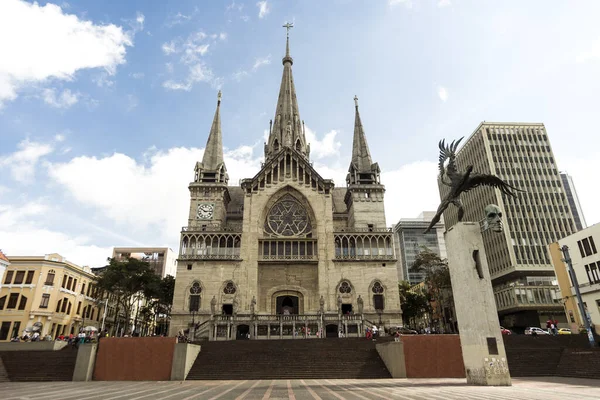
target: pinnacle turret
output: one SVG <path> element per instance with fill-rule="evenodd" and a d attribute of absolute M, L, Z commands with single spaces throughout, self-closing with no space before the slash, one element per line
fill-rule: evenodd
<path fill-rule="evenodd" d="M 353 141 L 352 154 L 352 158 L 347 179 L 347 184 L 372 184 L 379 183 L 379 168 L 377 163 L 373 163 L 370 153 L 359 112 L 358 99 L 355 95 L 354 99 L 355 105 L 355 120 Z"/>
<path fill-rule="evenodd" d="M 219 90 L 217 105 L 211 128 L 201 163 L 197 163 L 196 168 L 196 182 L 222 182 L 227 183 L 228 177 L 224 161 L 220 112 L 220 107 L 222 95 Z"/>

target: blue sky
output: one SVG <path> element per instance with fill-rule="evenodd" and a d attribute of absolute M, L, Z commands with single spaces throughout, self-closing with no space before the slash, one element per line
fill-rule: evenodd
<path fill-rule="evenodd" d="M 9 256 L 57 252 L 79 264 L 101 265 L 114 245 L 167 245 L 178 251 L 179 230 L 186 222 L 188 203 L 187 183 L 192 179 L 194 162 L 201 158 L 214 111 L 218 89 L 223 90 L 222 119 L 227 165 L 232 183 L 255 174 L 260 166 L 265 131 L 274 113 L 282 69 L 286 20 L 296 23 L 290 34 L 293 68 L 301 116 L 309 130 L 313 161 L 320 174 L 343 186 L 350 155 L 354 116 L 353 97 L 357 95 L 371 153 L 383 170 L 388 224 L 436 207 L 439 199 L 435 182 L 438 139 L 468 136 L 481 121 L 544 122 L 561 170 L 567 170 L 575 180 L 588 224 L 600 222 L 600 213 L 595 207 L 600 140 L 595 122 L 600 86 L 600 1 L 534 1 L 399 0 L 265 1 L 106 1 L 32 2 L 4 0 L 0 4 L 0 103 L 0 246 Z"/>

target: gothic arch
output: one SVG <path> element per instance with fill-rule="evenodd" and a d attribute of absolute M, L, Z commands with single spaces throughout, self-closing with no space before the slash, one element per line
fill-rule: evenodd
<path fill-rule="evenodd" d="M 386 296 L 388 289 L 381 280 L 376 278 L 372 280 L 369 286 L 368 290 L 368 294 L 369 304 L 374 311 L 379 307 L 375 304 L 376 298 L 375 296 L 380 296 L 383 302 L 383 306 L 382 310 L 385 310 L 386 306 Z"/>
<path fill-rule="evenodd" d="M 266 225 L 269 214 L 275 205 L 281 200 L 285 200 L 288 195 L 290 199 L 297 202 L 305 211 L 311 227 L 310 232 L 310 237 L 315 238 L 317 237 L 317 220 L 312 207 L 308 199 L 298 190 L 288 185 L 286 185 L 272 195 L 265 205 L 263 209 L 259 220 L 262 225 L 260 230 L 264 236 L 268 236 L 264 228 Z"/>
<path fill-rule="evenodd" d="M 197 284 L 199 289 L 198 295 L 200 296 L 200 309 L 202 306 L 202 300 L 205 296 L 205 288 L 203 284 L 200 280 L 194 279 L 189 282 L 184 289 L 183 295 L 184 301 L 183 307 L 183 311 L 189 311 L 192 288 Z"/>
<path fill-rule="evenodd" d="M 350 280 L 346 278 L 341 278 L 335 288 L 336 298 L 339 294 L 343 300 L 353 302 L 355 295 L 356 291 Z"/>
<path fill-rule="evenodd" d="M 299 309 L 301 314 L 305 310 L 310 309 L 310 298 L 309 294 L 307 290 L 300 286 L 290 285 L 280 285 L 271 288 L 267 291 L 266 296 L 266 305 L 268 314 L 275 314 L 275 304 L 274 300 L 277 296 L 282 295 L 294 295 L 299 297 L 300 304 Z"/>

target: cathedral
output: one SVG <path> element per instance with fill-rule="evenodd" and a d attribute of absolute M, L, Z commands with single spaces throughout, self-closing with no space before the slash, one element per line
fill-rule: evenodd
<path fill-rule="evenodd" d="M 182 228 L 170 330 L 171 336 L 183 332 L 195 339 L 225 340 L 242 339 L 273 339 L 303 337 L 361 336 L 368 326 L 397 326 L 402 322 L 393 232 L 386 225 L 384 209 L 384 186 L 380 180 L 380 167 L 372 160 L 363 128 L 356 96 L 353 147 L 345 187 L 336 187 L 331 179 L 324 178 L 314 169 L 310 160 L 310 144 L 306 141 L 304 123 L 300 116 L 293 76 L 288 34 L 280 89 L 261 168 L 254 176 L 241 180 L 240 186 L 229 185 L 223 150 L 220 113 L 221 97 L 219 93 L 216 109 L 202 161 L 196 163 L 193 182 L 189 184 L 190 202 L 188 224 Z"/>

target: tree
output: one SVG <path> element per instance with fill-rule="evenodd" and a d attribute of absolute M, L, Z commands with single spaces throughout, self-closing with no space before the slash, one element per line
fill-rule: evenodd
<path fill-rule="evenodd" d="M 404 324 L 414 327 L 416 326 L 416 320 L 424 315 L 428 310 L 429 305 L 426 294 L 421 290 L 413 290 L 408 281 L 401 281 L 399 284 L 399 290 Z"/>
<path fill-rule="evenodd" d="M 115 316 L 118 320 L 121 310 L 125 313 L 125 323 L 128 324 L 131 319 L 131 313 L 133 306 L 139 299 L 140 294 L 149 288 L 155 280 L 156 276 L 147 262 L 133 258 L 128 258 L 124 260 L 118 260 L 115 258 L 108 258 L 109 263 L 99 276 L 96 283 L 97 287 L 110 295 L 113 295 L 116 303 Z"/>
<path fill-rule="evenodd" d="M 169 275 L 161 279 L 158 277 L 149 284 L 144 293 L 149 302 L 150 306 L 153 311 L 155 318 L 161 318 L 162 323 L 159 329 L 160 333 L 164 333 L 169 322 L 172 306 L 175 284 L 175 278 Z"/>
<path fill-rule="evenodd" d="M 442 320 L 442 331 L 447 328 L 449 323 L 444 312 L 444 308 L 449 308 L 454 309 L 452 293 L 452 288 L 447 260 L 441 258 L 434 252 L 423 246 L 423 249 L 417 256 L 411 268 L 412 272 L 424 272 L 426 289 L 429 296 L 429 299 L 435 309 L 437 318 L 430 318 L 431 322 L 435 319 Z"/>

